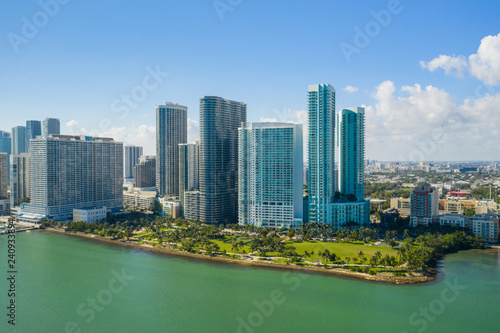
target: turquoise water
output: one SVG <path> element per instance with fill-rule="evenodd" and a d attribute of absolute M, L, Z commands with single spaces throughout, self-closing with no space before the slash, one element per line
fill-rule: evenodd
<path fill-rule="evenodd" d="M 464 252 L 448 256 L 442 263 L 440 278 L 434 282 L 420 285 L 398 286 L 335 277 L 208 262 L 156 254 L 141 250 L 105 244 L 95 241 L 41 231 L 17 234 L 16 326 L 7 324 L 7 237 L 0 235 L 0 270 L 3 275 L 0 299 L 2 311 L 0 332 L 448 332 L 500 332 L 500 258 L 498 250 Z"/>

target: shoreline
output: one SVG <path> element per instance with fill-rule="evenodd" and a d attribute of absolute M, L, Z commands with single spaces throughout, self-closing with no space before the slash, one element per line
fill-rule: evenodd
<path fill-rule="evenodd" d="M 325 275 L 349 278 L 353 278 L 366 281 L 400 285 L 417 284 L 435 281 L 438 275 L 437 272 L 432 276 L 415 276 L 411 277 L 405 276 L 373 275 L 337 268 L 326 269 L 322 267 L 306 266 L 301 266 L 293 264 L 288 265 L 269 262 L 238 259 L 216 256 L 214 257 L 201 254 L 155 246 L 147 244 L 138 244 L 137 242 L 114 240 L 108 239 L 97 235 L 78 232 L 77 233 L 51 228 L 44 229 L 36 229 L 61 234 L 93 240 L 114 245 L 130 247 L 173 256 L 231 264 L 254 266 L 265 268 L 287 270 L 317 273 Z"/>

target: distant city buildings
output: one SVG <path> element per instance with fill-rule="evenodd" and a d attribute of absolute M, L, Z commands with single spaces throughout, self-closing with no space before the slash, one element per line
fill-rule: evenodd
<path fill-rule="evenodd" d="M 45 118 L 42 123 L 42 137 L 46 137 L 52 134 L 57 135 L 61 134 L 60 133 L 60 120 L 56 118 Z"/>
<path fill-rule="evenodd" d="M 200 132 L 199 191 L 188 191 L 184 193 L 185 208 L 184 212 L 186 219 L 200 220 L 205 223 L 214 224 L 231 222 L 236 224 L 238 212 L 237 204 L 238 200 L 238 129 L 246 119 L 247 107 L 245 103 L 228 100 L 213 96 L 206 96 L 200 99 Z"/>
<path fill-rule="evenodd" d="M 11 150 L 12 148 L 11 137 L 9 132 L 1 131 L 0 129 L 0 153 L 6 153 L 7 155 L 7 160 L 10 161 Z M 9 169 L 9 173 L 7 176 L 10 180 L 10 171 Z"/>
<path fill-rule="evenodd" d="M 239 211 L 238 217 L 240 225 L 252 225 L 265 228 L 284 228 L 299 227 L 303 221 L 303 140 L 302 125 L 287 123 L 244 123 L 239 130 L 239 163 L 238 167 L 239 195 L 238 205 Z"/>
<path fill-rule="evenodd" d="M 145 188 L 156 187 L 156 156 L 140 156 L 139 163 L 135 165 L 134 172 L 134 187 L 139 188 Z"/>
<path fill-rule="evenodd" d="M 26 141 L 25 145 L 26 147 L 26 151 L 29 152 L 30 150 L 30 139 L 34 139 L 42 134 L 41 126 L 41 122 L 36 120 L 30 120 L 26 121 Z"/>
<path fill-rule="evenodd" d="M 11 154 L 16 155 L 27 152 L 26 141 L 26 127 L 22 126 L 17 126 L 12 128 L 11 145 Z"/>
<path fill-rule="evenodd" d="M 459 197 L 455 197 L 449 196 L 445 198 L 438 200 L 440 212 L 456 214 L 464 214 L 467 209 L 474 209 L 475 214 L 479 214 L 490 213 L 498 210 L 500 205 L 495 202 L 488 200 L 476 200 L 467 198 Z"/>
<path fill-rule="evenodd" d="M 10 172 L 11 176 L 10 181 L 10 203 L 11 207 L 19 206 L 23 200 L 29 199 L 31 195 L 30 194 L 30 154 L 25 153 L 18 155 L 11 155 L 10 166 Z"/>
<path fill-rule="evenodd" d="M 143 154 L 143 147 L 133 146 L 125 146 L 124 149 L 124 178 L 127 179 L 133 179 L 134 177 L 134 168 L 139 161 L 140 158 Z"/>
<path fill-rule="evenodd" d="M 410 214 L 410 223 L 412 226 L 423 225 L 427 225 L 432 222 L 432 218 L 439 215 L 438 197 L 439 195 L 437 189 L 427 184 L 423 186 L 418 186 L 413 189 L 411 193 L 410 200 L 410 205 L 411 209 Z"/>
<path fill-rule="evenodd" d="M 179 194 L 179 144 L 187 143 L 187 107 L 177 104 L 166 102 L 165 105 L 156 106 L 156 164 L 156 180 L 157 192 L 159 196 L 174 196 Z"/>
<path fill-rule="evenodd" d="M 113 212 L 119 211 L 123 205 L 123 144 L 116 142 L 112 139 L 83 136 L 74 136 L 54 135 L 44 138 L 38 138 L 31 141 L 30 186 L 31 200 L 29 204 L 24 205 L 20 219 L 26 214 L 30 214 L 54 220 L 66 221 L 73 219 L 73 209 L 93 209 L 107 207 L 108 211 Z"/>

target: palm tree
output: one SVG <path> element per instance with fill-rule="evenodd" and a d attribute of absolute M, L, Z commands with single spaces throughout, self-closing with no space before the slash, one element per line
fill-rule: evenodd
<path fill-rule="evenodd" d="M 133 233 L 131 229 L 129 228 L 127 228 L 124 233 L 124 237 L 125 235 L 127 242 L 132 235 L 133 237 Z"/>
<path fill-rule="evenodd" d="M 409 230 L 407 229 L 405 229 L 403 234 L 405 238 L 408 238 L 409 236 Z"/>
<path fill-rule="evenodd" d="M 362 251 L 359 251 L 357 255 L 358 255 L 358 258 L 362 257 L 364 254 Z"/>

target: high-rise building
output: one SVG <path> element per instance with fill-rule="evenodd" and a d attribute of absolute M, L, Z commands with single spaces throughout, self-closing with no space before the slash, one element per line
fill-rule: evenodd
<path fill-rule="evenodd" d="M 134 187 L 141 188 L 156 187 L 156 160 L 155 156 L 140 156 L 139 163 L 135 165 L 134 172 Z"/>
<path fill-rule="evenodd" d="M 158 195 L 163 196 L 175 196 L 179 194 L 179 144 L 187 143 L 187 107 L 177 104 L 166 102 L 165 105 L 156 106 L 156 156 L 157 160 L 156 173 L 156 183 Z"/>
<path fill-rule="evenodd" d="M 143 154 L 143 147 L 133 146 L 125 146 L 124 149 L 124 178 L 126 179 L 130 179 L 134 178 L 134 168 L 139 161 L 140 158 Z"/>
<path fill-rule="evenodd" d="M 339 150 L 339 170 L 338 174 L 339 190 L 343 195 L 354 195 L 358 201 L 364 200 L 364 189 L 365 183 L 364 178 L 365 130 L 365 112 L 363 107 L 356 107 L 354 108 L 344 109 L 338 113 L 337 124 L 337 147 Z"/>
<path fill-rule="evenodd" d="M 240 225 L 252 225 L 265 228 L 283 228 L 299 227 L 303 220 L 303 138 L 302 125 L 287 123 L 244 123 L 239 130 L 238 151 L 239 156 L 238 173 L 239 188 L 238 197 L 238 220 Z"/>
<path fill-rule="evenodd" d="M 200 188 L 198 192 L 185 192 L 185 217 L 189 219 L 198 219 L 205 223 L 218 224 L 229 222 L 237 223 L 238 181 L 238 129 L 246 119 L 247 107 L 245 103 L 228 100 L 213 96 L 206 96 L 200 99 L 200 153 L 199 174 Z"/>
<path fill-rule="evenodd" d="M 10 171 L 11 175 L 10 182 L 10 203 L 11 207 L 19 206 L 22 200 L 25 199 L 30 198 L 30 154 L 25 153 L 18 155 L 12 155 L 10 162 Z"/>
<path fill-rule="evenodd" d="M 11 137 L 9 132 L 1 131 L 0 129 L 0 153 L 6 153 L 7 155 L 7 160 L 10 161 L 10 157 L 12 146 Z M 9 170 L 8 178 L 10 179 L 10 172 Z"/>
<path fill-rule="evenodd" d="M 7 153 L 0 153 L 0 199 L 4 199 L 8 198 L 8 165 L 9 165 L 7 157 Z"/>
<path fill-rule="evenodd" d="M 334 142 L 335 136 L 335 90 L 330 84 L 317 84 L 309 86 L 308 93 L 308 124 L 309 128 L 308 141 L 308 158 L 309 162 L 308 183 L 308 191 L 309 221 L 319 223 L 329 223 L 330 219 L 329 214 L 329 206 L 333 199 L 335 186 L 335 146 Z"/>
<path fill-rule="evenodd" d="M 42 136 L 46 137 L 47 136 L 52 135 L 50 134 L 59 135 L 60 133 L 60 120 L 56 118 L 45 118 L 42 123 Z"/>
<path fill-rule="evenodd" d="M 12 128 L 11 154 L 16 155 L 27 152 L 26 141 L 26 127 L 22 126 L 17 126 Z"/>
<path fill-rule="evenodd" d="M 179 195 L 181 206 L 182 208 L 184 205 L 184 193 L 187 191 L 195 191 L 199 190 L 199 153 L 200 141 L 198 140 L 193 143 L 179 144 Z"/>
<path fill-rule="evenodd" d="M 357 178 L 346 179 L 345 184 L 352 183 L 353 185 L 346 185 L 343 196 L 334 192 L 336 188 L 341 189 L 342 183 L 337 181 L 341 173 L 335 170 L 335 131 L 336 127 L 335 100 L 335 91 L 333 87 L 327 84 L 309 85 L 308 100 L 309 131 L 308 154 L 309 163 L 308 184 L 308 200 L 309 222 L 324 223 L 332 224 L 334 228 L 341 228 L 351 222 L 352 227 L 365 225 L 369 224 L 370 201 L 363 198 L 364 192 L 364 185 L 359 185 L 360 179 L 365 176 L 358 174 L 364 172 L 363 165 L 355 171 Z M 340 154 L 343 171 L 347 167 L 359 164 L 356 160 L 364 158 L 364 127 L 360 127 L 364 120 L 359 119 L 358 132 L 354 132 L 346 123 L 342 124 L 340 129 L 344 128 L 344 132 L 352 137 L 339 138 L 340 149 L 346 148 L 345 152 Z"/>
<path fill-rule="evenodd" d="M 48 137 L 35 139 L 31 141 L 30 188 L 31 199 L 30 204 L 24 205 L 23 213 L 34 214 L 55 220 L 71 220 L 73 213 L 73 209 L 96 209 L 107 207 L 108 211 L 115 212 L 121 209 L 123 205 L 123 144 L 116 142 L 112 139 L 84 136 L 73 136 L 53 135 Z"/>
<path fill-rule="evenodd" d="M 430 186 L 428 183 L 423 186 L 418 186 L 413 189 L 410 196 L 410 222 L 412 226 L 423 225 L 427 225 L 432 222 L 432 218 L 439 215 L 438 190 L 434 187 Z"/>
<path fill-rule="evenodd" d="M 34 139 L 42 134 L 41 126 L 41 122 L 36 120 L 29 120 L 27 121 L 26 122 L 26 151 L 29 152 L 30 150 L 30 139 Z"/>

